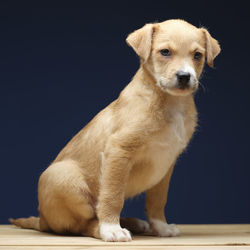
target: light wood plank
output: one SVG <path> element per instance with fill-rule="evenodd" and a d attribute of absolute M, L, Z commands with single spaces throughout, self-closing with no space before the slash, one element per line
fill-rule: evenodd
<path fill-rule="evenodd" d="M 112 247 L 114 246 L 109 246 L 108 250 L 153 250 L 205 250 L 249 250 L 250 248 L 249 246 L 153 246 L 155 247 L 149 246 L 137 246 L 133 247 L 127 246 L 120 246 Z M 47 247 L 41 246 L 0 246 L 0 250 L 43 250 L 47 248 L 47 249 L 54 250 L 87 250 L 85 249 L 94 250 L 100 250 L 107 249 L 106 246 L 93 247 L 89 246 L 88 247 L 76 246 L 51 246 Z"/>
<path fill-rule="evenodd" d="M 55 248 L 65 246 L 76 247 L 73 249 L 86 249 L 90 247 L 94 250 L 95 248 L 98 249 L 103 246 L 115 247 L 121 247 L 118 249 L 146 249 L 153 246 L 155 249 L 168 246 L 171 246 L 171 249 L 175 249 L 172 246 L 185 247 L 193 246 L 185 249 L 194 249 L 194 245 L 199 247 L 212 246 L 216 247 L 221 246 L 231 246 L 230 249 L 237 249 L 241 246 L 244 246 L 250 249 L 250 227 L 249 223 L 244 225 L 180 225 L 178 226 L 181 232 L 181 236 L 177 237 L 163 238 L 143 236 L 134 236 L 132 242 L 128 242 L 122 243 L 123 242 L 111 243 L 105 242 L 92 238 L 75 236 L 77 237 L 67 236 L 62 236 L 38 232 L 39 231 L 21 229 L 11 225 L 4 225 L 0 226 L 0 245 L 6 249 L 8 245 L 10 249 L 18 246 L 19 248 L 22 246 L 28 249 L 28 246 L 50 246 Z"/>

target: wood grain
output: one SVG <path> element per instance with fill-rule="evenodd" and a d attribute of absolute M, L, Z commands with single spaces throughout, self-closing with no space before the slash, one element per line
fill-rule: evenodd
<path fill-rule="evenodd" d="M 181 235 L 177 237 L 163 238 L 143 236 L 134 236 L 132 242 L 124 242 L 110 243 L 99 240 L 93 238 L 76 236 L 63 236 L 44 233 L 32 230 L 21 229 L 11 225 L 0 225 L 0 249 L 37 249 L 42 249 L 46 248 L 53 249 L 86 249 L 99 250 L 108 248 L 111 249 L 135 250 L 144 249 L 171 249 L 175 250 L 200 249 L 210 250 L 225 249 L 250 249 L 250 224 L 238 224 L 236 225 L 178 225 L 181 232 Z"/>

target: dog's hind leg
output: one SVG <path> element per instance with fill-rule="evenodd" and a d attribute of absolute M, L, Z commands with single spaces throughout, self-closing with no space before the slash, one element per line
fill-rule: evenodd
<path fill-rule="evenodd" d="M 92 197 L 84 175 L 83 170 L 79 167 L 77 162 L 70 160 L 66 160 L 57 162 L 48 167 L 41 176 L 39 182 L 38 194 L 39 202 L 39 210 L 41 215 L 43 216 L 44 224 L 47 224 L 52 231 L 62 234 L 67 233 L 71 233 L 81 235 L 85 228 L 89 220 L 93 219 L 95 216 L 95 211 Z"/>
<path fill-rule="evenodd" d="M 82 235 L 90 237 L 98 238 L 99 239 L 101 238 L 100 235 L 99 222 L 97 218 L 93 218 L 95 219 L 89 220 L 84 229 L 82 233 Z"/>

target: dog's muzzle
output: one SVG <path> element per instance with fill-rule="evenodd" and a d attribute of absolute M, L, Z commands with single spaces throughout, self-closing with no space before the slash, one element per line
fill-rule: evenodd
<path fill-rule="evenodd" d="M 177 88 L 182 89 L 186 89 L 192 87 L 191 85 L 192 85 L 190 81 L 191 75 L 189 72 L 182 71 L 178 71 L 176 74 L 177 80 Z"/>
<path fill-rule="evenodd" d="M 194 70 L 185 70 L 181 69 L 177 71 L 176 71 L 171 80 L 163 77 L 160 77 L 157 83 L 157 84 L 163 91 L 167 91 L 172 93 L 173 94 L 184 95 L 188 93 L 193 92 L 197 89 L 198 85 L 198 83 L 195 72 L 191 72 Z"/>

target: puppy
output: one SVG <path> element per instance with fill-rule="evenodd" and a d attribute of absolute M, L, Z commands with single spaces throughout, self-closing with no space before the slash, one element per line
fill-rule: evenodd
<path fill-rule="evenodd" d="M 220 51 L 220 46 L 205 28 L 197 28 L 182 20 L 169 20 L 161 23 L 148 24 L 132 33 L 127 37 L 126 41 L 134 50 L 140 58 L 140 68 L 131 81 L 120 94 L 118 98 L 98 114 L 66 145 L 53 162 L 41 175 L 38 186 L 38 193 L 40 217 L 21 218 L 16 220 L 10 219 L 12 223 L 23 228 L 31 228 L 42 231 L 51 231 L 61 234 L 70 233 L 98 238 L 108 241 L 131 241 L 131 236 L 129 231 L 136 233 L 147 233 L 160 236 L 174 236 L 180 234 L 176 226 L 167 224 L 164 212 L 170 179 L 176 159 L 186 147 L 194 132 L 197 122 L 197 113 L 193 96 L 199 85 L 198 80 L 200 76 L 206 59 L 209 66 L 213 66 L 213 61 Z M 135 196 L 146 191 L 146 211 L 148 222 L 130 218 L 120 218 L 120 213 L 126 198 Z"/>

